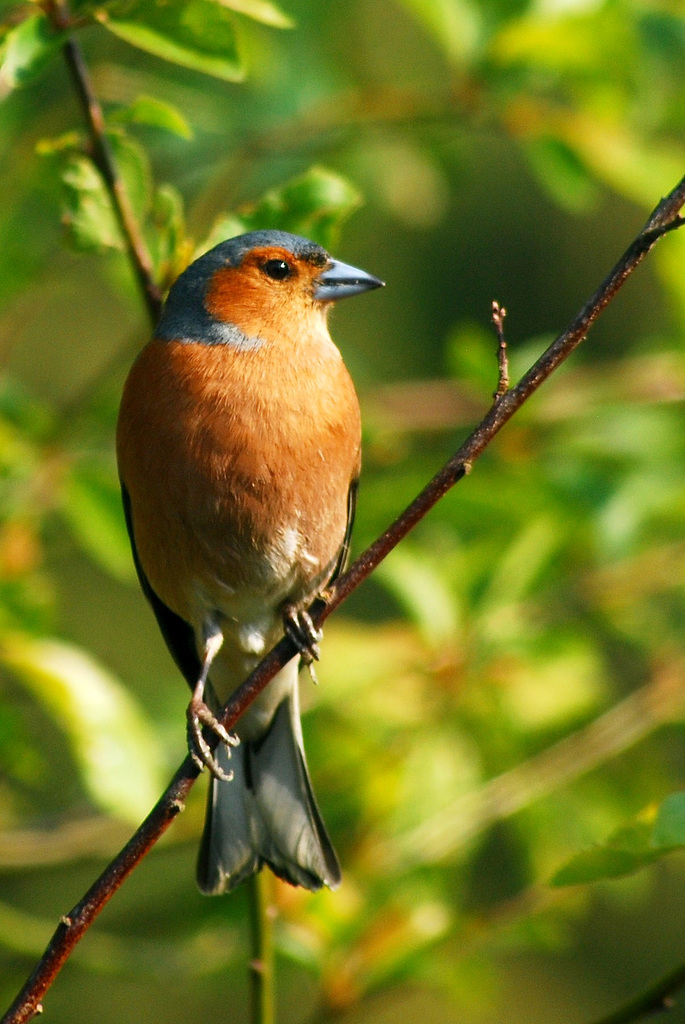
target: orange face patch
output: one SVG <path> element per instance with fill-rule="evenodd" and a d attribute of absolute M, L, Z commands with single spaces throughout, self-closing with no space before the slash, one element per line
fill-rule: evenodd
<path fill-rule="evenodd" d="M 317 266 L 311 261 L 296 257 L 288 250 L 278 246 L 267 246 L 250 251 L 239 266 L 222 268 L 213 274 L 205 296 L 205 306 L 210 315 L 221 322 L 233 324 L 249 337 L 275 341 L 283 336 L 284 326 L 290 323 L 299 327 L 300 331 L 307 326 L 312 317 L 319 319 L 323 316 L 323 309 L 313 298 L 313 285 L 326 263 Z"/>

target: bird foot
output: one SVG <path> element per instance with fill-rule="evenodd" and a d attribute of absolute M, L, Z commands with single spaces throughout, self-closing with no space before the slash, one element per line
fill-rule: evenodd
<path fill-rule="evenodd" d="M 219 764 L 203 733 L 203 726 L 213 732 L 226 746 L 230 757 L 230 748 L 239 745 L 239 738 L 225 729 L 202 699 L 193 695 L 186 711 L 188 746 L 192 760 L 200 770 L 207 768 L 214 777 L 222 781 L 232 781 L 234 772 L 226 772 Z"/>
<path fill-rule="evenodd" d="M 285 605 L 283 609 L 283 620 L 285 632 L 295 645 L 300 655 L 300 664 L 307 667 L 314 682 L 318 682 L 313 667 L 313 662 L 319 660 L 320 656 L 319 643 L 323 635 L 322 631 L 315 626 L 308 612 L 303 609 L 298 609 L 292 605 Z"/>

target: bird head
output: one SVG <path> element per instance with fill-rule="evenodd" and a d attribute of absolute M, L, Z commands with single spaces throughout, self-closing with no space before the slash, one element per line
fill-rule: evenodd
<path fill-rule="evenodd" d="M 243 348 L 256 348 L 268 340 L 282 338 L 284 330 L 305 331 L 322 326 L 332 302 L 382 286 L 383 282 L 368 273 L 334 259 L 319 245 L 301 237 L 284 232 L 270 230 L 253 232 L 227 240 L 197 259 L 177 280 L 170 291 L 156 334 L 158 338 L 214 344 L 231 344 Z"/>

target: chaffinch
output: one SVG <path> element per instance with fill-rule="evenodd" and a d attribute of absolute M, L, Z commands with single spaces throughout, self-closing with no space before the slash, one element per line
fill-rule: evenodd
<path fill-rule="evenodd" d="M 206 822 L 198 862 L 198 884 L 206 894 L 226 892 L 267 863 L 279 877 L 312 890 L 341 883 L 340 866 L 318 811 L 306 765 L 298 707 L 298 657 L 285 666 L 238 721 L 235 736 L 226 734 L 213 715 L 287 628 L 306 654 L 315 641 L 302 610 L 340 572 L 348 552 L 360 463 L 360 413 L 354 386 L 326 325 L 331 303 L 383 285 L 377 278 L 331 258 L 321 246 L 295 235 L 269 229 L 227 240 L 197 259 L 173 284 L 154 336 L 135 361 L 125 385 L 117 428 L 117 452 L 125 513 L 139 579 L 172 656 L 194 693 L 188 708 L 190 750 L 196 761 L 212 770 Z M 221 739 L 213 755 L 202 734 L 203 724 L 218 733 Z"/>

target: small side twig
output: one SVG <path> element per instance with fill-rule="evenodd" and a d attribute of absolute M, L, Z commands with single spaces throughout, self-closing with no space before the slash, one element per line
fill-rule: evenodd
<path fill-rule="evenodd" d="M 328 617 L 427 513 L 465 474 L 509 419 L 585 338 L 590 328 L 660 238 L 685 223 L 678 213 L 685 203 L 685 178 L 659 203 L 642 230 L 565 331 L 560 334 L 515 386 L 495 400 L 481 422 L 414 500 L 379 538 L 335 582 L 325 596 L 314 601 L 308 610 L 315 627 L 319 628 Z M 36 1015 L 41 1000 L 79 940 L 118 888 L 170 825 L 199 774 L 189 755 L 176 773 L 169 787 L 131 839 L 67 917 L 68 923 L 60 923 L 43 957 L 0 1024 L 22 1024 Z M 297 654 L 294 642 L 285 636 L 263 660 L 227 702 L 220 716 L 225 729 L 231 731 L 239 717 L 283 666 Z"/>
<path fill-rule="evenodd" d="M 492 321 L 495 327 L 498 340 L 498 370 L 499 372 L 497 388 L 493 395 L 493 399 L 498 399 L 504 395 L 509 389 L 509 373 L 507 351 L 507 345 L 504 333 L 504 323 L 507 313 L 506 309 L 495 300 L 492 304 Z"/>

